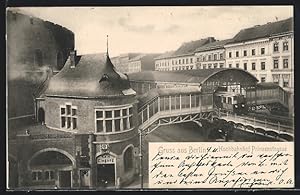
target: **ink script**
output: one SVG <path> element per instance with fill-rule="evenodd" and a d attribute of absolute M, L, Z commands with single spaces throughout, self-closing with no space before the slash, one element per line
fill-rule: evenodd
<path fill-rule="evenodd" d="M 196 142 L 166 143 L 159 143 L 149 143 L 149 187 L 152 188 L 290 188 L 294 187 L 294 155 L 293 142 L 257 142 L 253 143 L 247 142 L 233 143 L 229 142 L 225 143 L 211 143 L 207 142 L 203 143 Z"/>

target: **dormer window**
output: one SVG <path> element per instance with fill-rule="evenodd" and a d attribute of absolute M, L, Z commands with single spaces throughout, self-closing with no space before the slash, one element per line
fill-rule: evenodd
<path fill-rule="evenodd" d="M 61 124 L 61 128 L 64 129 L 76 129 L 77 127 L 77 107 L 70 104 L 65 104 L 67 105 L 60 106 Z"/>

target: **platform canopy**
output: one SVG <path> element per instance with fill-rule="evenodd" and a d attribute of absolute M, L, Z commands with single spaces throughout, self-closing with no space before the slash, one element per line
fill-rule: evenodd
<path fill-rule="evenodd" d="M 244 70 L 236 68 L 216 68 L 212 69 L 208 69 L 190 70 L 162 72 L 163 71 L 147 71 L 129 74 L 129 81 L 149 82 L 153 82 L 158 83 L 163 82 L 178 83 L 195 84 L 199 84 L 202 88 L 203 91 L 214 90 L 218 87 L 223 86 L 235 85 L 239 85 L 243 88 L 253 87 L 257 84 L 258 80 L 254 76 L 248 72 Z"/>

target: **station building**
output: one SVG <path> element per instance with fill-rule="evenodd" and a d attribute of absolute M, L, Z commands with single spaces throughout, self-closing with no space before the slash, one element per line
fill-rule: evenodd
<path fill-rule="evenodd" d="M 102 54 L 94 54 L 77 56 L 74 50 L 62 70 L 43 85 L 35 104 L 37 119 L 42 123 L 30 127 L 25 131 L 19 132 L 15 141 L 10 141 L 9 154 L 16 154 L 16 159 L 18 163 L 18 187 L 54 188 L 56 186 L 60 188 L 93 188 L 109 186 L 116 187 L 130 183 L 138 172 L 138 145 L 137 104 L 136 93 L 131 87 L 127 76 L 117 71 L 112 64 L 108 55 Z"/>

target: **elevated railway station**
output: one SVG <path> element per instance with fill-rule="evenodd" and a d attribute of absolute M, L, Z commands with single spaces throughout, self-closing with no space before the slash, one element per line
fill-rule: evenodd
<path fill-rule="evenodd" d="M 111 62 L 108 54 L 97 54 L 78 56 L 72 52 L 63 69 L 56 75 L 47 77 L 35 94 L 35 116 L 36 124 L 16 133 L 9 141 L 9 149 L 12 177 L 18 187 L 36 186 L 38 188 L 46 187 L 73 188 L 101 188 L 109 186 L 116 187 L 127 185 L 139 174 L 139 165 L 141 138 L 166 125 L 190 122 L 196 123 L 200 128 L 204 129 L 204 137 L 209 137 L 211 133 L 219 132 L 225 137 L 224 141 L 228 141 L 228 134 L 233 131 L 241 131 L 271 140 L 284 141 L 293 141 L 294 129 L 292 125 L 276 123 L 249 116 L 254 111 L 258 111 L 258 106 L 280 110 L 288 107 L 285 92 L 278 86 L 262 86 L 253 75 L 241 69 L 212 69 L 166 72 L 148 71 L 126 75 L 117 71 Z"/>

